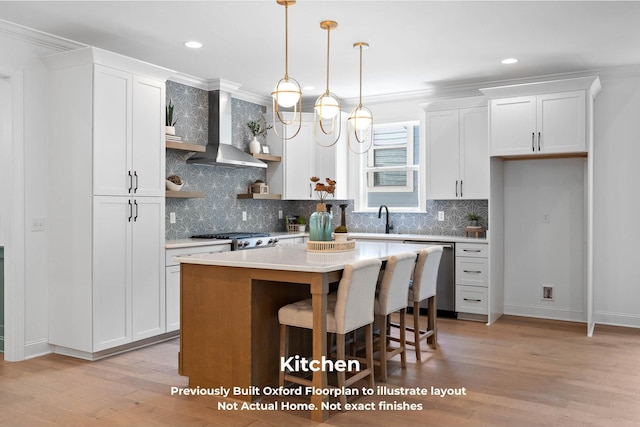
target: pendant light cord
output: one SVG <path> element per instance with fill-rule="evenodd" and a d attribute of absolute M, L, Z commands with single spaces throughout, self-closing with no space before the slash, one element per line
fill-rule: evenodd
<path fill-rule="evenodd" d="M 285 77 L 285 81 L 288 81 L 288 27 L 288 3 L 284 3 L 285 9 Z"/>

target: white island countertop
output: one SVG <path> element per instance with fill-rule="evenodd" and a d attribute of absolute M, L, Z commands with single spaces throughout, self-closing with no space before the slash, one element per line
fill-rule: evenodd
<path fill-rule="evenodd" d="M 385 260 L 390 256 L 405 252 L 418 252 L 428 246 L 417 244 L 404 244 L 396 242 L 385 243 L 381 242 L 356 242 L 355 250 L 342 252 L 308 252 L 306 244 L 288 245 L 271 247 L 253 250 L 247 250 L 209 254 L 203 254 L 175 258 L 180 263 L 275 270 L 325 273 L 333 271 L 343 270 L 344 266 L 360 260 L 376 258 Z"/>

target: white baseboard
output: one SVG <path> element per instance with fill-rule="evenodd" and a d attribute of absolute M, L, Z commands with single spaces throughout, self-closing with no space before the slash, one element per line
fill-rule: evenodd
<path fill-rule="evenodd" d="M 25 360 L 49 354 L 53 352 L 52 346 L 48 343 L 46 339 L 30 342 L 25 344 L 25 349 L 24 353 L 25 357 Z"/>
<path fill-rule="evenodd" d="M 635 314 L 619 313 L 608 312 L 598 311 L 594 311 L 594 320 L 596 324 L 596 330 L 597 328 L 597 324 L 602 324 L 614 326 L 630 327 L 635 328 L 640 328 L 640 315 Z"/>
<path fill-rule="evenodd" d="M 504 314 L 528 317 L 540 318 L 579 322 L 586 322 L 586 314 L 582 311 L 575 311 L 564 309 L 559 309 L 544 307 L 516 305 L 504 303 Z"/>

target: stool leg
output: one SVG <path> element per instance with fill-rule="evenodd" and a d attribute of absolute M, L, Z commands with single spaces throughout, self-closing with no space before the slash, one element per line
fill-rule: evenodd
<path fill-rule="evenodd" d="M 336 360 L 345 360 L 345 334 L 336 334 Z M 346 379 L 346 375 L 344 371 L 338 371 L 337 376 L 338 388 L 343 389 Z M 341 393 L 340 397 L 341 407 L 343 411 L 346 404 L 346 395 Z"/>
<path fill-rule="evenodd" d="M 386 347 L 387 341 L 387 324 L 385 315 L 377 315 L 378 319 L 378 324 L 380 331 L 379 347 L 380 359 L 381 381 L 386 383 L 387 379 L 387 351 Z"/>
<path fill-rule="evenodd" d="M 288 352 L 288 326 L 284 324 L 280 324 L 280 357 L 286 359 Z M 285 372 L 281 369 L 279 372 L 279 386 L 282 387 L 284 386 L 284 382 Z"/>
<path fill-rule="evenodd" d="M 420 302 L 414 302 L 413 310 L 414 330 L 414 346 L 416 355 L 416 359 L 419 363 L 421 360 L 420 337 L 419 320 L 420 306 Z"/>
<path fill-rule="evenodd" d="M 365 328 L 365 351 L 367 367 L 370 371 L 369 378 L 369 387 L 373 388 L 375 384 L 374 375 L 373 347 L 373 324 L 368 324 Z"/>
<path fill-rule="evenodd" d="M 427 344 L 431 346 L 433 349 L 437 349 L 437 312 L 436 296 L 432 296 L 428 301 L 428 309 L 429 313 L 428 320 L 428 326 L 426 330 L 433 331 L 433 334 L 427 338 Z"/>
<path fill-rule="evenodd" d="M 400 336 L 401 358 L 401 367 L 406 370 L 406 308 L 400 309 Z"/>

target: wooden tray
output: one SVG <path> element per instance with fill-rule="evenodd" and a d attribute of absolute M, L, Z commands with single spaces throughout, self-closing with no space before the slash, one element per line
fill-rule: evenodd
<path fill-rule="evenodd" d="M 342 252 L 351 251 L 355 250 L 355 240 L 347 240 L 346 242 L 326 241 L 307 241 L 307 251 L 312 252 Z"/>

